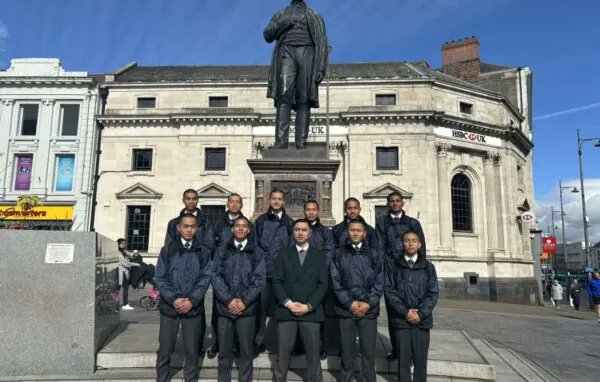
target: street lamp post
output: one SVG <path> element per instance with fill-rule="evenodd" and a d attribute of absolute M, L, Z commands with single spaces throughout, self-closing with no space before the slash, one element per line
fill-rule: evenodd
<path fill-rule="evenodd" d="M 580 180 L 581 191 L 583 220 L 584 238 L 584 249 L 586 257 L 586 269 L 592 266 L 591 256 L 589 246 L 589 242 L 588 227 L 586 205 L 584 186 L 584 182 L 582 160 L 582 147 L 584 142 L 595 141 L 597 140 L 597 143 L 593 146 L 600 147 L 600 138 L 581 138 L 579 129 L 577 129 L 578 153 L 579 164 Z M 592 299 L 590 297 L 589 305 L 590 309 L 593 309 Z M 588 282 L 592 281 L 591 280 L 591 272 L 586 272 L 588 275 Z"/>
<path fill-rule="evenodd" d="M 555 237 L 555 230 L 559 227 L 556 227 L 554 219 L 554 215 L 561 212 L 559 211 L 561 210 L 554 210 L 553 206 L 551 207 L 551 211 L 552 229 L 552 236 Z"/>
<path fill-rule="evenodd" d="M 564 189 L 571 189 L 571 193 L 577 193 L 579 192 L 576 187 L 562 186 L 562 182 L 563 181 L 559 180 L 560 198 L 560 210 L 561 218 L 562 232 L 563 250 L 565 262 L 565 272 L 567 267 L 567 251 L 566 232 L 564 222 L 564 216 L 565 216 L 563 204 L 563 200 L 562 193 Z"/>

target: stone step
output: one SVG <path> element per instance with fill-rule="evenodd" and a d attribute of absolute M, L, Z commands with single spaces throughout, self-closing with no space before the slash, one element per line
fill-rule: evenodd
<path fill-rule="evenodd" d="M 495 375 L 494 366 L 489 364 L 475 349 L 462 332 L 447 330 L 434 330 L 431 334 L 431 342 L 428 366 L 428 375 L 432 377 L 467 379 L 475 379 L 485 381 L 495 381 Z M 154 367 L 156 360 L 157 338 L 158 329 L 157 325 L 147 324 L 139 324 L 126 326 L 117 331 L 102 350 L 97 354 L 97 368 L 102 369 L 150 369 Z M 389 340 L 386 335 L 388 329 L 380 326 L 378 344 L 376 352 L 376 370 L 381 375 L 394 376 L 397 370 L 397 362 L 390 362 L 384 357 L 389 348 Z M 276 356 L 272 353 L 263 353 L 254 360 L 254 369 L 271 370 L 275 364 Z M 330 356 L 321 363 L 322 370 L 329 372 L 339 371 L 341 362 L 338 356 Z M 201 357 L 198 364 L 203 370 L 217 370 L 218 360 Z M 183 352 L 179 340 L 171 364 L 175 367 L 181 367 L 183 363 Z M 306 366 L 304 356 L 292 357 L 291 364 L 291 369 L 303 370 Z M 356 366 L 360 368 L 360 363 L 357 358 Z"/>
<path fill-rule="evenodd" d="M 489 363 L 495 367 L 497 381 L 508 382 L 524 382 L 525 380 L 510 367 L 496 352 L 488 343 L 480 339 L 473 339 L 472 342 L 475 347 Z"/>
<path fill-rule="evenodd" d="M 544 375 L 537 370 L 528 362 L 511 349 L 505 348 L 493 348 L 498 356 L 515 372 L 526 381 L 531 382 L 551 382 Z M 488 346 L 490 346 L 488 342 Z"/>

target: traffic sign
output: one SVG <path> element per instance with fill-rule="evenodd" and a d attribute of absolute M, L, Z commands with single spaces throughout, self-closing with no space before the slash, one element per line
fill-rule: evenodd
<path fill-rule="evenodd" d="M 526 211 L 521 214 L 521 218 L 524 222 L 528 223 L 532 223 L 535 221 L 535 217 L 534 214 L 528 211 Z"/>

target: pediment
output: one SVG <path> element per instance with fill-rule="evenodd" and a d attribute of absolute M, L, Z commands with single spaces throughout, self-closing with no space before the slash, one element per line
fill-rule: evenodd
<path fill-rule="evenodd" d="M 137 183 L 117 193 L 116 194 L 116 198 L 119 199 L 161 199 L 163 195 L 149 187 L 141 183 Z"/>
<path fill-rule="evenodd" d="M 230 196 L 233 192 L 215 183 L 211 183 L 198 190 L 198 194 L 199 198 L 226 198 Z"/>
<path fill-rule="evenodd" d="M 370 191 L 363 194 L 363 198 L 368 199 L 386 199 L 388 195 L 392 192 L 398 192 L 402 195 L 404 199 L 411 199 L 414 194 L 393 184 L 388 182 Z"/>

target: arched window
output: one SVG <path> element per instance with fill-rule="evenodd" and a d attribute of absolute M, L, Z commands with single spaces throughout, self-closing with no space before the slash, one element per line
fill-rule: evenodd
<path fill-rule="evenodd" d="M 472 207 L 471 184 L 468 178 L 463 174 L 457 174 L 452 178 L 451 185 L 452 213 L 453 231 L 471 232 L 473 231 L 472 222 Z"/>

